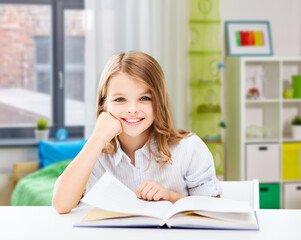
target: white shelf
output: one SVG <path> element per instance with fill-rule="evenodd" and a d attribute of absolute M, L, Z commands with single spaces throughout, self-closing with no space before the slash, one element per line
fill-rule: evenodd
<path fill-rule="evenodd" d="M 250 99 L 244 101 L 246 102 L 244 103 L 249 104 L 255 104 L 270 103 L 278 103 L 282 100 L 278 99 L 270 99 L 254 100 L 248 100 Z"/>
<path fill-rule="evenodd" d="M 288 138 L 284 138 L 282 141 L 282 142 L 287 143 L 293 142 L 291 143 L 297 142 L 301 142 L 301 139 L 296 140 L 298 139 Z"/>
<path fill-rule="evenodd" d="M 249 180 L 248 176 L 256 175 L 256 171 L 250 171 L 258 168 L 258 173 L 264 168 L 267 174 L 271 176 L 269 182 L 269 177 L 262 175 L 262 181 L 259 176 L 260 183 L 279 183 L 282 191 L 286 183 L 294 182 L 301 183 L 301 180 L 282 180 L 282 144 L 289 143 L 301 143 L 301 139 L 297 140 L 292 138 L 291 120 L 297 115 L 301 116 L 301 99 L 287 99 L 283 98 L 283 91 L 292 87 L 292 75 L 301 75 L 301 57 L 228 57 L 226 60 L 225 95 L 226 99 L 225 110 L 225 114 L 227 127 L 226 132 L 226 180 Z M 252 158 L 257 165 L 262 162 L 254 157 L 250 156 L 250 151 L 245 150 L 249 147 L 253 149 L 252 155 L 261 156 L 278 156 L 276 157 L 263 157 L 262 166 L 256 166 L 252 165 Z M 276 150 L 270 155 L 259 148 L 272 150 L 272 146 L 280 152 L 275 154 Z M 251 99 L 249 95 L 259 92 L 260 96 L 256 99 Z M 274 165 L 269 169 L 264 163 L 266 159 L 272 160 L 268 163 Z M 280 200 L 283 208 L 284 206 L 283 195 Z M 275 181 L 275 176 L 278 176 L 278 181 Z M 269 170 L 275 173 L 270 174 Z M 258 146 L 254 148 L 257 143 Z"/>
<path fill-rule="evenodd" d="M 246 144 L 251 143 L 249 144 L 256 143 L 279 143 L 279 139 L 277 138 L 256 138 L 250 139 L 246 138 L 245 142 Z"/>
<path fill-rule="evenodd" d="M 282 180 L 283 183 L 300 183 L 300 180 Z"/>
<path fill-rule="evenodd" d="M 283 99 L 282 102 L 285 103 L 301 103 L 301 99 Z"/>

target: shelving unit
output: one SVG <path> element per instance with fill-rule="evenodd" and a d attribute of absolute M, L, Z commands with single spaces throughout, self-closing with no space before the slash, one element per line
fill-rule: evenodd
<path fill-rule="evenodd" d="M 220 180 L 224 178 L 224 149 L 221 134 L 221 129 L 220 124 L 222 120 L 222 114 L 220 104 L 221 81 L 220 80 L 221 57 L 220 30 L 219 0 L 212 0 L 208 1 L 198 0 L 190 0 L 190 18 L 189 22 L 190 28 L 190 45 L 189 49 L 190 67 L 190 94 L 191 98 L 190 107 L 191 130 L 204 140 L 212 154 L 214 159 L 216 174 Z"/>
<path fill-rule="evenodd" d="M 226 159 L 226 180 L 247 180 L 255 178 L 259 179 L 260 185 L 261 208 L 301 208 L 301 139 L 294 139 L 292 135 L 291 120 L 297 115 L 301 116 L 301 99 L 292 98 L 288 99 L 283 98 L 283 91 L 292 87 L 292 75 L 301 75 L 301 58 L 281 57 L 230 57 L 226 58 L 225 81 L 226 112 L 225 113 L 227 126 L 225 151 Z M 259 90 L 259 98 L 254 97 Z M 251 88 L 253 95 L 249 93 Z"/>

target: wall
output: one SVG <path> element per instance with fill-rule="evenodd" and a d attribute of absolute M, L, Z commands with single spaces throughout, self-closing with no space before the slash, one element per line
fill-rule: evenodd
<path fill-rule="evenodd" d="M 13 163 L 20 162 L 38 161 L 38 152 L 37 147 L 31 147 L 23 148 L 12 147 L 8 148 L 0 147 L 0 206 L 3 205 L 9 205 L 10 197 L 13 187 L 12 179 Z"/>
<path fill-rule="evenodd" d="M 10 174 L 0 174 L 0 206 L 5 206 L 9 205 L 10 201 L 10 197 L 12 193 L 13 189 L 13 182 L 12 175 Z"/>
<path fill-rule="evenodd" d="M 301 11 L 301 0 L 220 0 L 220 16 L 223 21 L 228 20 L 269 20 L 271 25 L 271 30 L 274 54 L 276 56 L 299 56 L 301 53 L 300 45 L 301 41 L 300 39 Z M 223 46 L 223 50 L 225 50 L 224 25 L 222 25 L 222 34 L 221 34 Z"/>
<path fill-rule="evenodd" d="M 220 0 L 220 15 L 222 20 L 270 20 L 274 50 L 274 55 L 279 56 L 299 56 L 301 52 L 300 45 L 301 42 L 300 37 L 300 29 L 301 21 L 300 17 L 301 11 L 301 0 Z M 11 186 L 8 180 L 12 171 L 12 164 L 15 162 L 24 161 L 37 160 L 37 150 L 33 148 L 7 148 L 9 149 L 0 148 L 0 197 L 6 195 L 5 193 L 10 191 L 9 189 Z M 221 33 L 222 43 L 224 43 L 224 27 L 222 24 L 222 35 Z M 0 205 L 9 200 L 6 196 L 5 199 L 0 201 Z M 225 44 L 223 44 L 223 51 L 225 48 Z"/>
<path fill-rule="evenodd" d="M 301 0 L 219 0 L 220 6 L 220 17 L 222 21 L 221 28 L 221 36 L 222 51 L 225 58 L 227 53 L 226 44 L 225 29 L 224 22 L 228 20 L 236 20 L 240 21 L 245 20 L 245 21 L 252 20 L 250 21 L 268 20 L 270 23 L 272 39 L 273 51 L 274 56 L 301 56 L 301 46 L 300 48 L 301 40 Z M 224 111 L 224 93 L 222 90 L 221 100 L 221 106 L 224 115 L 228 114 Z M 227 84 L 222 73 L 222 85 Z"/>

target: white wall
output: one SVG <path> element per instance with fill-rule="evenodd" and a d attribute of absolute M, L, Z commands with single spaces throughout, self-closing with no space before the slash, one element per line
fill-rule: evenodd
<path fill-rule="evenodd" d="M 13 163 L 20 162 L 38 161 L 38 148 L 36 147 L 16 147 L 4 148 L 0 147 L 0 174 L 12 173 L 13 167 Z"/>
<path fill-rule="evenodd" d="M 301 55 L 301 41 L 300 37 L 301 13 L 301 0 L 220 0 L 220 15 L 222 21 L 229 20 L 270 20 L 274 53 L 275 56 L 297 56 Z M 12 172 L 12 165 L 14 162 L 27 161 L 33 161 L 38 159 L 37 148 L 7 148 L 9 149 L 0 148 L 0 195 L 1 195 L 10 190 L 11 183 L 7 180 Z M 223 52 L 225 52 L 224 29 L 224 25 L 221 26 L 221 37 L 223 45 Z M 6 198 L 3 200 L 0 199 L 0 205 L 9 200 Z"/>
<path fill-rule="evenodd" d="M 10 200 L 10 196 L 12 192 L 13 188 L 12 175 L 13 167 L 13 163 L 20 162 L 38 161 L 38 151 L 37 147 L 30 147 L 26 148 L 26 147 L 19 148 L 15 147 L 5 148 L 0 147 L 0 206 L 3 205 L 9 205 Z"/>
<path fill-rule="evenodd" d="M 301 45 L 300 35 L 301 31 L 300 27 L 301 23 L 301 0 L 220 0 L 220 15 L 222 21 L 229 20 L 270 20 L 272 38 L 273 44 L 274 56 L 297 56 L 301 55 L 300 43 Z M 225 49 L 224 32 L 224 25 L 222 25 L 222 34 L 221 34 L 223 46 L 223 50 Z"/>
<path fill-rule="evenodd" d="M 220 7 L 221 29 L 221 35 L 220 33 L 223 56 L 226 57 L 227 52 L 226 45 L 225 29 L 224 22 L 228 20 L 248 21 L 248 20 L 252 21 L 266 20 L 270 22 L 273 50 L 273 56 L 300 56 L 301 54 L 301 12 L 301 0 L 219 0 Z M 223 113 L 226 114 L 224 110 L 224 93 L 222 90 L 221 101 L 221 105 Z M 222 85 L 226 84 L 224 77 L 222 72 Z M 224 140 L 224 133 L 223 138 Z"/>

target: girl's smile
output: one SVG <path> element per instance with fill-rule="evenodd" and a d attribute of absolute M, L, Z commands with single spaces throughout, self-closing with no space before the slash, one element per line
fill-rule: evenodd
<path fill-rule="evenodd" d="M 121 118 L 125 123 L 131 126 L 135 126 L 140 124 L 144 119 L 145 118 Z"/>

